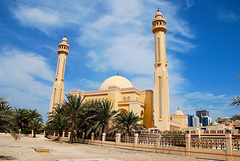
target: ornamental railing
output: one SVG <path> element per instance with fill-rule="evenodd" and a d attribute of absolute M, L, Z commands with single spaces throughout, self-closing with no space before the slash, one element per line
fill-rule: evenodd
<path fill-rule="evenodd" d="M 138 144 L 153 145 L 157 145 L 157 139 L 156 141 L 157 137 L 156 136 L 154 137 L 155 136 L 148 137 L 150 136 L 141 136 L 141 134 L 138 138 Z"/>
<path fill-rule="evenodd" d="M 199 139 L 195 138 L 192 138 L 190 143 L 191 147 L 204 148 L 219 149 L 226 149 L 226 139 L 224 138 L 203 138 Z"/>
<path fill-rule="evenodd" d="M 233 138 L 232 141 L 232 149 L 235 150 L 240 151 L 240 139 L 238 138 Z"/>
<path fill-rule="evenodd" d="M 163 146 L 178 146 L 185 147 L 186 145 L 185 137 L 184 136 L 182 137 L 177 138 L 171 137 L 161 137 L 160 141 L 160 145 Z"/>
<path fill-rule="evenodd" d="M 128 143 L 134 143 L 134 136 L 121 136 L 121 142 Z"/>

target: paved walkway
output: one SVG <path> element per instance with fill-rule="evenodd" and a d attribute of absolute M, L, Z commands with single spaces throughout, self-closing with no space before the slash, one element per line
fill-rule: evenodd
<path fill-rule="evenodd" d="M 42 136 L 38 136 L 37 138 L 23 137 L 16 141 L 10 136 L 0 136 L 0 160 L 15 160 L 28 161 L 32 160 L 39 161 L 52 161 L 56 160 L 63 161 L 120 161 L 179 161 L 205 161 L 206 159 L 191 157 L 176 155 L 161 154 L 157 153 L 149 152 L 138 151 L 119 149 L 115 148 L 92 145 L 78 144 L 74 144 L 51 142 Z M 49 153 L 45 152 L 39 153 L 33 149 L 37 147 L 38 148 L 49 149 Z"/>

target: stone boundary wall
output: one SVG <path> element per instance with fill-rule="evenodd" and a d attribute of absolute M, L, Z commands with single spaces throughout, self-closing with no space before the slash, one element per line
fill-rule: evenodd
<path fill-rule="evenodd" d="M 96 140 L 96 138 L 94 138 L 94 134 L 92 132 L 91 139 L 84 139 L 84 137 L 80 138 L 75 141 L 86 144 L 112 147 L 124 149 L 134 150 L 147 151 L 159 153 L 170 154 L 183 155 L 204 158 L 218 159 L 225 160 L 231 160 L 235 161 L 240 160 L 240 151 L 239 147 L 238 150 L 233 150 L 233 146 L 232 135 L 230 134 L 225 134 L 224 139 L 225 137 L 225 148 L 221 149 L 217 149 L 211 148 L 211 146 L 205 147 L 207 148 L 199 147 L 195 147 L 191 146 L 191 134 L 185 134 L 185 145 L 184 147 L 176 146 L 162 146 L 161 143 L 161 136 L 159 133 L 156 138 L 156 142 L 154 145 L 144 144 L 139 144 L 139 138 L 138 134 L 135 134 L 133 143 L 127 143 L 121 142 L 121 134 L 117 133 L 115 137 L 115 141 L 105 141 L 105 139 L 106 135 L 103 133 L 101 140 Z M 68 133 L 68 137 L 62 137 L 61 136 L 60 141 L 65 141 L 66 143 L 69 139 L 70 133 Z M 0 133 L 0 135 L 11 135 L 8 133 Z M 56 136 L 49 136 L 49 138 L 56 138 Z M 240 143 L 238 143 L 238 148 L 240 145 Z M 216 138 L 212 138 L 214 139 L 218 138 L 217 136 Z"/>
<path fill-rule="evenodd" d="M 139 140 L 138 134 L 135 134 L 133 143 L 125 143 L 121 142 L 121 134 L 117 132 L 115 142 L 113 141 L 105 141 L 105 137 L 106 135 L 104 133 L 101 140 L 96 140 L 96 138 L 94 138 L 94 134 L 92 132 L 91 139 L 83 139 L 85 138 L 78 139 L 78 142 L 86 144 L 102 146 L 113 147 L 117 148 L 133 150 L 146 151 L 160 153 L 168 154 L 183 155 L 196 157 L 205 158 L 217 159 L 224 160 L 231 160 L 236 161 L 240 160 L 240 150 L 233 150 L 232 139 L 232 135 L 230 134 L 225 134 L 224 138 L 226 139 L 225 146 L 227 148 L 221 149 L 214 149 L 210 147 L 206 148 L 198 147 L 192 147 L 191 144 L 191 134 L 185 134 L 186 147 L 176 146 L 162 146 L 160 143 L 161 137 L 160 133 L 156 139 L 156 144 L 152 145 L 144 144 L 139 144 L 138 138 Z M 62 137 L 61 140 L 63 141 L 67 141 L 69 137 Z"/>

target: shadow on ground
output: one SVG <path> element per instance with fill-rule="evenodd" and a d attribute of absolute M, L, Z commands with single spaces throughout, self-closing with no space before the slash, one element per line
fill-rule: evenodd
<path fill-rule="evenodd" d="M 0 155 L 0 160 L 17 160 L 17 158 L 10 156 L 6 156 Z"/>

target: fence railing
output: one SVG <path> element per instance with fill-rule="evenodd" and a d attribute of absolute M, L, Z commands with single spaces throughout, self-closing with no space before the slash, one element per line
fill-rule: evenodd
<path fill-rule="evenodd" d="M 128 143 L 134 143 L 134 136 L 122 136 L 121 138 L 121 142 Z"/>
<path fill-rule="evenodd" d="M 156 134 L 152 133 L 136 134 L 132 136 L 125 137 L 118 133 L 114 136 L 109 136 L 104 133 L 101 137 L 97 136 L 93 133 L 87 138 L 83 134 L 79 136 L 83 137 L 75 140 L 86 143 L 91 144 L 111 146 L 119 148 L 132 149 L 157 152 L 164 153 L 170 153 L 172 154 L 183 155 L 201 157 L 230 160 L 239 160 L 240 156 L 240 135 L 224 134 L 225 132 L 221 130 L 217 131 L 206 131 L 206 134 L 201 135 L 197 132 L 191 132 L 183 134 L 170 132 L 171 133 L 164 132 L 160 132 Z M 67 137 L 62 138 L 66 140 L 70 138 L 70 131 Z M 217 133 L 220 135 L 212 134 L 209 133 Z"/>
<path fill-rule="evenodd" d="M 226 149 L 226 139 L 224 138 L 202 138 L 198 139 L 196 138 L 192 138 L 191 141 L 190 145 L 193 147 L 202 148 L 220 149 Z"/>
<path fill-rule="evenodd" d="M 153 137 L 143 136 L 140 135 L 138 138 L 138 144 L 153 145 L 157 145 L 157 136 Z"/>

